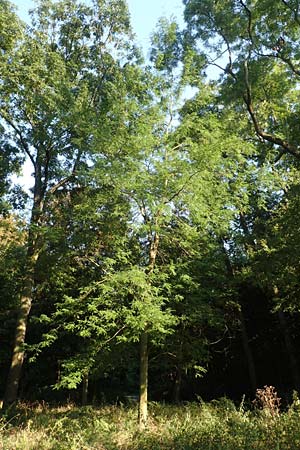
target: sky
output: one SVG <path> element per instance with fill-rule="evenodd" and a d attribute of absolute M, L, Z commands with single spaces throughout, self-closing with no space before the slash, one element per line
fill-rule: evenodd
<path fill-rule="evenodd" d="M 131 16 L 133 28 L 137 36 L 139 42 L 145 50 L 150 47 L 150 41 L 149 36 L 154 30 L 158 20 L 162 16 L 168 17 L 174 16 L 178 19 L 179 23 L 183 23 L 183 7 L 182 0 L 127 0 Z"/>
<path fill-rule="evenodd" d="M 183 7 L 182 0 L 127 0 L 131 17 L 131 21 L 133 29 L 136 34 L 138 44 L 140 44 L 144 50 L 146 55 L 150 45 L 150 35 L 154 30 L 158 20 L 162 16 L 168 17 L 175 16 L 178 20 L 179 24 L 183 24 Z M 11 0 L 17 7 L 18 15 L 24 20 L 28 19 L 27 12 L 28 10 L 34 7 L 34 0 Z"/>

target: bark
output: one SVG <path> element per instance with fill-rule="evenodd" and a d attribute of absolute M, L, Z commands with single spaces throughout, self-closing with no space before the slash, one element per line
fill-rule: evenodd
<path fill-rule="evenodd" d="M 3 408 L 4 410 L 16 402 L 23 364 L 24 358 L 24 352 L 23 348 L 27 327 L 27 322 L 31 307 L 32 301 L 31 295 L 33 286 L 33 281 L 31 276 L 27 276 L 24 284 L 24 288 L 17 320 L 13 350 L 13 353 L 4 396 L 2 409 Z"/>
<path fill-rule="evenodd" d="M 289 361 L 290 368 L 294 386 L 297 391 L 300 387 L 300 377 L 297 358 L 289 328 L 286 317 L 283 311 L 279 310 L 277 314 L 281 330 L 283 335 Z M 279 299 L 279 289 L 275 284 L 273 287 L 273 292 L 275 301 Z"/>
<path fill-rule="evenodd" d="M 89 376 L 88 372 L 86 372 L 83 377 L 82 384 L 82 397 L 81 402 L 82 406 L 86 406 L 87 404 L 88 396 L 88 392 Z"/>
<path fill-rule="evenodd" d="M 144 430 L 147 424 L 148 408 L 147 402 L 148 400 L 148 335 L 146 331 L 143 331 L 140 337 L 140 384 L 139 407 L 139 427 L 141 431 Z"/>
<path fill-rule="evenodd" d="M 178 404 L 180 403 L 181 395 L 182 375 L 182 370 L 179 364 L 178 367 L 176 369 L 176 374 L 174 390 L 174 400 L 176 404 Z"/>
<path fill-rule="evenodd" d="M 158 233 L 155 233 L 153 238 L 151 241 L 150 245 L 149 262 L 149 266 L 148 273 L 150 274 L 153 272 L 155 265 L 157 255 L 158 251 L 159 241 L 159 237 Z"/>
<path fill-rule="evenodd" d="M 34 198 L 27 244 L 27 254 L 23 282 L 23 287 L 21 292 L 19 308 L 16 324 L 15 334 L 12 354 L 12 358 L 5 389 L 2 409 L 6 409 L 17 401 L 18 393 L 25 353 L 24 348 L 28 320 L 31 308 L 34 283 L 35 268 L 39 253 L 39 237 L 37 229 L 40 221 L 41 213 L 43 208 L 42 191 L 42 187 L 38 177 L 35 183 L 34 194 Z"/>
<path fill-rule="evenodd" d="M 140 336 L 140 378 L 139 382 L 140 384 L 139 407 L 139 427 L 141 431 L 145 429 L 147 424 L 148 408 L 148 338 L 147 327 L 145 327 Z M 159 241 L 159 237 L 158 233 L 154 233 L 154 234 L 150 241 L 148 273 L 150 276 L 153 271 L 155 266 L 155 264 L 158 251 Z"/>

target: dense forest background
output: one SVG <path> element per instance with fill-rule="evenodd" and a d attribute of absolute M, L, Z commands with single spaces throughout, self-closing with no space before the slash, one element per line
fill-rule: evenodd
<path fill-rule="evenodd" d="M 92 402 L 123 402 L 139 393 L 141 398 L 170 402 L 227 396 L 239 400 L 243 394 L 253 399 L 257 388 L 273 384 L 286 402 L 300 386 L 299 363 L 300 326 L 299 311 L 299 264 L 300 246 L 298 212 L 300 195 L 299 148 L 300 3 L 296 0 L 223 0 L 184 0 L 186 25 L 182 31 L 173 20 L 161 19 L 152 36 L 151 61 L 145 62 L 134 42 L 126 3 L 121 0 L 95 0 L 92 6 L 75 1 L 40 1 L 32 14 L 32 25 L 26 25 L 18 18 L 11 3 L 0 0 L 0 306 L 0 394 L 8 406 L 18 398 L 30 400 Z M 31 190 L 25 192 L 16 180 L 25 162 L 31 165 Z M 214 66 L 217 80 L 207 77 Z"/>

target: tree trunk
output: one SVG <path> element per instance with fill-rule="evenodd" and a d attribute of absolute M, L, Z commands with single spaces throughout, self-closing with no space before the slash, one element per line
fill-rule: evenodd
<path fill-rule="evenodd" d="M 241 326 L 242 341 L 245 357 L 247 364 L 248 371 L 250 384 L 252 393 L 255 394 L 257 386 L 257 381 L 256 370 L 253 355 L 251 348 L 249 344 L 249 340 L 245 322 L 244 316 L 242 311 L 241 310 L 239 315 Z"/>
<path fill-rule="evenodd" d="M 82 406 L 86 406 L 87 404 L 88 396 L 88 392 L 89 376 L 88 372 L 85 372 L 84 376 L 83 374 L 82 387 L 82 397 L 81 402 Z"/>
<path fill-rule="evenodd" d="M 33 285 L 33 280 L 31 276 L 27 276 L 25 283 L 18 316 L 17 320 L 11 365 L 8 376 L 5 393 L 4 394 L 3 405 L 2 407 L 4 410 L 17 401 L 18 390 L 24 358 L 24 351 L 23 347 L 25 340 L 27 326 L 27 322 L 31 307 L 32 299 L 31 297 Z"/>
<path fill-rule="evenodd" d="M 180 404 L 181 394 L 182 374 L 182 370 L 179 364 L 176 369 L 176 375 L 174 389 L 174 400 L 176 404 Z"/>
<path fill-rule="evenodd" d="M 30 228 L 28 233 L 27 252 L 25 267 L 25 272 L 23 282 L 23 287 L 21 293 L 19 309 L 17 318 L 14 342 L 12 353 L 12 358 L 5 389 L 2 409 L 4 410 L 16 402 L 18 395 L 18 390 L 21 376 L 25 353 L 24 348 L 28 319 L 30 313 L 32 302 L 32 297 L 34 285 L 34 278 L 36 263 L 38 258 L 40 245 L 39 240 L 39 236 L 37 228 L 40 222 L 41 214 L 43 208 L 42 189 L 40 181 L 36 179 L 34 191 L 34 201 L 31 215 Z"/>
<path fill-rule="evenodd" d="M 148 407 L 147 402 L 148 398 L 148 335 L 146 331 L 142 331 L 140 338 L 140 384 L 139 407 L 139 427 L 141 431 L 145 429 L 147 422 L 148 411 Z"/>
<path fill-rule="evenodd" d="M 249 339 L 246 326 L 245 320 L 242 309 L 239 310 L 239 316 L 241 327 L 242 343 L 248 371 L 250 384 L 252 392 L 254 395 L 257 387 L 257 380 L 256 371 L 253 354 L 249 343 Z M 225 263 L 229 276 L 234 280 L 235 274 L 231 262 L 226 250 L 224 241 L 222 239 L 220 240 L 222 247 L 223 252 L 225 259 Z M 249 231 L 244 217 L 242 213 L 240 213 L 240 217 L 241 225 L 243 229 L 246 236 L 249 237 Z M 252 241 L 252 246 L 256 245 Z"/>
<path fill-rule="evenodd" d="M 284 337 L 285 345 L 287 352 L 288 357 L 291 371 L 291 375 L 293 380 L 294 388 L 298 391 L 300 387 L 300 379 L 297 360 L 294 347 L 290 333 L 286 317 L 283 311 L 279 310 L 278 312 L 278 316 L 281 330 Z"/>
<path fill-rule="evenodd" d="M 179 347 L 178 356 L 178 360 L 176 368 L 175 382 L 174 389 L 174 400 L 176 404 L 180 403 L 181 395 L 182 375 L 182 369 L 183 349 L 183 343 L 181 340 Z"/>
<path fill-rule="evenodd" d="M 148 340 L 147 325 L 142 332 L 140 336 L 140 378 L 139 382 L 140 384 L 139 407 L 139 427 L 141 431 L 145 429 L 147 424 L 148 408 L 148 344 Z M 152 274 L 154 269 L 158 250 L 159 242 L 159 237 L 158 233 L 154 233 L 154 234 L 150 241 L 148 273 L 150 275 Z"/>
<path fill-rule="evenodd" d="M 283 311 L 279 309 L 278 313 L 278 317 L 281 330 L 283 335 L 288 357 L 294 386 L 297 391 L 300 387 L 300 377 L 298 368 L 298 364 L 294 347 L 287 322 L 286 317 Z M 275 284 L 273 287 L 274 301 L 278 300 L 280 296 L 278 287 Z"/>

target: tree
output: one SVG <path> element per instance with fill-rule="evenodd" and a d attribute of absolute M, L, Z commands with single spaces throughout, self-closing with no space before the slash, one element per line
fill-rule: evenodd
<path fill-rule="evenodd" d="M 98 0 L 91 7 L 75 2 L 41 2 L 33 16 L 33 28 L 28 28 L 18 35 L 17 43 L 9 47 L 9 52 L 2 52 L 1 59 L 2 72 L 0 93 L 1 99 L 0 115 L 10 134 L 10 139 L 20 155 L 26 156 L 32 164 L 33 172 L 32 206 L 28 228 L 27 251 L 13 353 L 4 401 L 4 408 L 16 400 L 24 354 L 24 344 L 28 317 L 31 309 L 36 266 L 42 249 L 45 244 L 43 222 L 49 201 L 64 185 L 80 185 L 78 176 L 82 170 L 86 170 L 91 159 L 91 141 L 98 140 L 100 153 L 109 152 L 113 145 L 108 145 L 113 139 L 114 128 L 120 119 L 116 103 L 122 103 L 126 74 L 124 63 L 134 60 L 136 53 L 128 41 L 130 34 L 127 9 L 122 1 L 114 2 Z M 102 127 L 101 136 L 95 132 L 100 122 Z M 9 36 L 3 28 L 3 41 Z"/>
<path fill-rule="evenodd" d="M 185 0 L 185 18 L 187 22 L 187 32 L 196 45 L 201 44 L 205 46 L 205 63 L 202 68 L 209 65 L 215 66 L 222 74 L 219 83 L 225 104 L 237 109 L 243 107 L 247 112 L 253 126 L 256 138 L 265 145 L 265 151 L 270 148 L 278 161 L 285 153 L 299 159 L 297 118 L 299 115 L 297 86 L 299 74 L 298 62 L 299 58 L 298 36 L 299 32 L 298 2 L 288 2 L 279 0 L 274 3 L 267 0 L 258 2 L 238 0 L 231 0 L 224 2 Z"/>
<path fill-rule="evenodd" d="M 219 76 L 217 83 L 219 93 L 218 101 L 227 112 L 236 114 L 239 121 L 244 121 L 248 117 L 248 127 L 245 121 L 243 132 L 246 139 L 251 140 L 256 147 L 255 165 L 259 178 L 254 180 L 254 186 L 248 207 L 242 209 L 237 218 L 237 227 L 238 233 L 232 241 L 231 253 L 240 243 L 244 248 L 242 252 L 247 268 L 248 278 L 254 286 L 260 279 L 260 286 L 268 296 L 272 297 L 284 337 L 295 385 L 299 384 L 299 377 L 292 342 L 282 308 L 293 309 L 295 291 L 290 283 L 292 273 L 297 273 L 298 260 L 294 210 L 292 205 L 297 203 L 299 152 L 299 128 L 297 124 L 299 117 L 298 85 L 299 73 L 299 2 L 275 1 L 255 1 L 232 0 L 224 2 L 185 0 L 185 17 L 187 24 L 186 35 L 196 54 L 201 54 L 205 61 L 197 74 L 210 66 L 216 68 Z M 262 179 L 269 179 L 269 188 Z M 272 185 L 273 193 L 268 190 Z"/>
<path fill-rule="evenodd" d="M 172 332 L 178 320 L 177 315 L 190 315 L 176 310 L 176 304 L 185 298 L 179 288 L 172 288 L 174 277 L 186 267 L 182 274 L 183 279 L 189 279 L 188 270 L 198 252 L 199 234 L 209 235 L 227 229 L 231 214 L 229 206 L 224 206 L 224 198 L 228 193 L 225 183 L 220 183 L 220 177 L 236 169 L 236 163 L 223 158 L 223 151 L 231 152 L 241 144 L 237 138 L 231 136 L 220 146 L 220 138 L 224 133 L 217 113 L 204 114 L 205 107 L 201 102 L 202 90 L 195 100 L 201 111 L 196 113 L 189 102 L 182 111 L 182 126 L 176 125 L 178 93 L 170 79 L 165 80 L 158 74 L 132 68 L 136 90 L 126 91 L 131 103 L 127 104 L 126 125 L 115 144 L 114 157 L 99 158 L 86 178 L 82 173 L 82 182 L 85 187 L 80 196 L 80 203 L 75 207 L 74 199 L 62 210 L 63 216 L 67 211 L 70 252 L 74 252 L 74 262 L 82 261 L 79 275 L 77 270 L 78 289 L 67 288 L 53 315 L 49 333 L 45 335 L 45 345 L 65 333 L 77 336 L 77 353 L 64 362 L 64 373 L 58 386 L 74 388 L 82 381 L 87 371 L 92 374 L 109 348 L 114 344 L 140 341 L 140 427 L 145 428 L 147 420 L 148 362 L 149 344 L 163 346 L 164 338 Z M 197 314 L 198 302 L 204 301 L 205 295 L 215 298 L 215 287 L 203 287 L 203 299 L 195 295 L 191 322 L 191 329 L 200 319 L 201 313 Z M 82 238 L 74 248 L 75 227 L 83 229 Z M 59 206 L 50 221 L 60 220 Z M 179 253 L 176 261 L 174 244 Z M 193 364 L 199 363 L 199 354 Z M 95 142 L 95 155 L 99 143 Z"/>
<path fill-rule="evenodd" d="M 62 311 L 62 321 L 66 320 L 66 310 L 73 321 L 69 329 L 82 337 L 88 338 L 83 351 L 88 355 L 84 365 L 92 369 L 99 352 L 105 348 L 106 343 L 119 336 L 126 341 L 140 341 L 141 351 L 140 357 L 141 365 L 140 421 L 141 427 L 145 426 L 147 418 L 148 334 L 154 336 L 166 333 L 175 320 L 165 304 L 166 300 L 161 293 L 161 288 L 155 281 L 155 266 L 158 249 L 160 222 L 165 223 L 169 218 L 170 203 L 177 197 L 175 181 L 170 181 L 170 188 L 166 178 L 173 175 L 169 173 L 177 158 L 182 159 L 178 152 L 167 158 L 168 151 L 164 147 L 165 113 L 157 103 L 156 96 L 161 86 L 155 76 L 147 76 L 141 71 L 135 71 L 135 87 L 138 83 L 139 89 L 130 100 L 126 117 L 127 121 L 124 138 L 119 140 L 114 157 L 97 161 L 90 183 L 90 192 L 95 193 L 105 188 L 105 177 L 107 186 L 115 200 L 110 206 L 107 198 L 105 203 L 99 204 L 97 194 L 89 207 L 93 209 L 92 213 L 98 223 L 107 208 L 110 215 L 104 218 L 104 228 L 109 223 L 112 236 L 94 262 L 99 268 L 96 279 L 85 280 L 78 297 L 68 297 L 59 305 L 54 317 L 56 322 Z M 65 382 L 72 379 L 72 386 L 76 386 L 83 376 L 79 359 L 68 379 L 64 378 Z M 180 176 L 184 185 L 187 175 L 180 172 Z M 116 218 L 117 222 L 113 226 L 112 217 Z M 122 221 L 123 227 L 118 226 L 118 221 Z M 86 317 L 84 324 L 80 317 Z M 94 332 L 92 339 L 91 328 Z"/>

